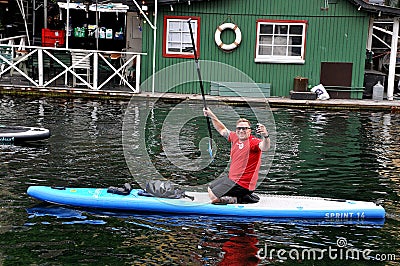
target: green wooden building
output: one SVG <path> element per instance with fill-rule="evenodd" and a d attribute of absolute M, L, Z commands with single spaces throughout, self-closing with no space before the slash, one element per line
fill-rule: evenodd
<path fill-rule="evenodd" d="M 381 11 L 381 7 L 375 9 L 373 5 L 366 4 L 364 9 L 364 1 L 346 0 L 255 0 L 249 1 L 231 0 L 186 1 L 161 1 L 157 9 L 156 32 L 155 36 L 150 23 L 143 23 L 142 50 L 149 55 L 142 59 L 141 75 L 142 79 L 142 91 L 170 92 L 194 94 L 200 94 L 200 88 L 196 82 L 196 73 L 187 20 L 191 19 L 194 36 L 200 61 L 201 72 L 204 77 L 204 87 L 207 94 L 215 87 L 214 82 L 231 82 L 243 84 L 253 81 L 261 87 L 269 89 L 269 95 L 288 97 L 293 89 L 304 89 L 304 80 L 309 87 L 322 83 L 333 94 L 333 98 L 362 98 L 367 43 L 371 17 Z M 154 6 L 149 6 L 149 20 L 154 20 Z M 153 79 L 152 75 L 158 71 L 159 75 Z M 155 63 L 153 69 L 152 57 Z"/>

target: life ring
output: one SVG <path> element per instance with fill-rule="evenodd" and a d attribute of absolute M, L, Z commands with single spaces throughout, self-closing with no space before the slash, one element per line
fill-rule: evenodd
<path fill-rule="evenodd" d="M 221 49 L 225 51 L 229 51 L 233 50 L 239 46 L 241 42 L 242 38 L 241 30 L 240 30 L 238 26 L 232 23 L 224 23 L 217 28 L 215 34 L 215 42 Z M 234 31 L 236 37 L 234 42 L 230 44 L 224 44 L 221 40 L 221 33 L 226 29 L 230 29 Z"/>

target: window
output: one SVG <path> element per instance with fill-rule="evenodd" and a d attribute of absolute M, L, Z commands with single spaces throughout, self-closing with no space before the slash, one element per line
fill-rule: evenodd
<path fill-rule="evenodd" d="M 305 38 L 307 21 L 290 21 L 268 20 L 257 20 L 257 40 L 255 58 L 255 62 L 282 63 L 296 63 L 303 64 L 305 61 Z"/>
<path fill-rule="evenodd" d="M 197 54 L 199 58 L 199 46 L 200 42 L 199 38 L 200 34 L 200 17 L 188 17 L 165 16 L 164 19 L 163 54 L 164 57 L 192 58 L 193 58 L 193 54 L 191 37 L 188 23 L 187 22 L 189 18 L 191 18 L 191 25 L 193 32 L 193 37 L 194 37 Z"/>

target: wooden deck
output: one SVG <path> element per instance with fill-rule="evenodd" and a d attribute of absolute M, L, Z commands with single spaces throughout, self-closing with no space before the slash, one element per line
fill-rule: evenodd
<path fill-rule="evenodd" d="M 116 99 L 130 101 L 132 98 L 141 101 L 146 100 L 150 100 L 154 101 L 159 100 L 166 102 L 178 103 L 187 100 L 202 102 L 202 96 L 197 94 L 156 93 L 146 92 L 135 93 L 123 86 L 105 87 L 104 89 L 95 91 L 85 88 L 64 88 L 60 87 L 44 88 L 37 88 L 27 87 L 21 84 L 17 85 L 0 83 L 0 95 L 17 95 L 41 97 L 85 98 L 98 99 Z M 381 101 L 350 99 L 330 99 L 325 101 L 317 100 L 295 100 L 283 97 L 255 98 L 227 97 L 206 95 L 206 99 L 209 104 L 249 105 L 256 106 L 264 106 L 267 104 L 272 108 L 314 109 L 347 110 L 369 110 L 393 112 L 400 113 L 400 99 L 398 98 L 392 101 L 385 100 Z"/>

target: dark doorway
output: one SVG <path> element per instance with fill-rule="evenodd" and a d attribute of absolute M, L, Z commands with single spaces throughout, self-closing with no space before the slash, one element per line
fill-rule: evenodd
<path fill-rule="evenodd" d="M 331 98 L 342 99 L 349 99 L 351 92 L 350 93 L 352 82 L 352 63 L 340 62 L 321 62 L 321 68 L 320 83 L 324 86 L 326 86 Z"/>

